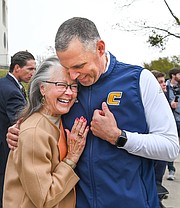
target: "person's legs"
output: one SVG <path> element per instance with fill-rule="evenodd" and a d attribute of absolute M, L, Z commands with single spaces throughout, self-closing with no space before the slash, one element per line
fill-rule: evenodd
<path fill-rule="evenodd" d="M 179 139 L 180 137 L 180 121 L 176 121 L 176 123 L 178 134 Z"/>
<path fill-rule="evenodd" d="M 164 204 L 163 206 L 162 201 L 169 192 L 168 191 L 162 184 L 162 180 L 164 175 L 167 163 L 166 161 L 162 161 L 156 160 L 154 163 L 155 176 L 157 189 L 159 200 L 160 208 L 164 208 Z"/>
<path fill-rule="evenodd" d="M 162 183 L 163 176 L 165 172 L 167 162 L 166 161 L 162 161 L 156 160 L 154 165 L 155 171 L 156 182 L 160 184 Z"/>
<path fill-rule="evenodd" d="M 176 170 L 174 166 L 174 161 L 170 162 L 168 162 L 168 169 L 169 173 L 170 171 L 174 171 L 175 173 Z"/>
<path fill-rule="evenodd" d="M 175 172 L 176 170 L 174 166 L 174 162 L 172 161 L 173 162 L 168 162 L 168 169 L 169 173 L 167 177 L 167 180 L 174 180 L 175 176 Z"/>
<path fill-rule="evenodd" d="M 175 176 L 175 174 L 176 170 L 174 165 L 174 161 L 170 162 L 168 162 L 168 169 L 169 173 L 167 179 L 170 180 L 174 180 Z M 178 134 L 179 139 L 180 137 L 180 121 L 176 121 L 176 123 Z"/>

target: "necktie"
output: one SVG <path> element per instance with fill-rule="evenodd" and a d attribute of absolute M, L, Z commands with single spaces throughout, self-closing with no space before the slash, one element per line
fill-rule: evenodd
<path fill-rule="evenodd" d="M 22 89 L 21 87 L 21 91 L 25 99 L 26 99 L 26 92 L 24 87 L 21 83 Z"/>
<path fill-rule="evenodd" d="M 62 161 L 65 157 L 67 153 L 67 145 L 66 141 L 67 143 L 64 130 L 63 125 L 61 120 L 60 122 L 60 136 L 58 144 L 60 155 L 60 161 Z"/>

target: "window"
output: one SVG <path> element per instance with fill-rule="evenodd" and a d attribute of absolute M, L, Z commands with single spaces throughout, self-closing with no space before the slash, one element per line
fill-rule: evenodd
<path fill-rule="evenodd" d="M 7 42 L 6 33 L 4 31 L 4 48 L 8 47 L 7 46 Z"/>
<path fill-rule="evenodd" d="M 6 25 L 6 4 L 5 0 L 2 0 L 2 13 L 3 23 L 5 27 Z"/>

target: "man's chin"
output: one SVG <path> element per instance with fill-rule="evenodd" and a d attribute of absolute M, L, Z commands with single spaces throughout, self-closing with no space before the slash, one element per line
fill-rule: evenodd
<path fill-rule="evenodd" d="M 90 86 L 94 84 L 95 83 L 94 80 L 89 80 L 85 79 L 87 80 L 83 79 L 81 80 L 77 80 L 79 81 L 81 85 L 86 86 Z"/>

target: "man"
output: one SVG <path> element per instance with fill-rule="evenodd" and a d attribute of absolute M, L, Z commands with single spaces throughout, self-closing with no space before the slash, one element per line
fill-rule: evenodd
<path fill-rule="evenodd" d="M 2 200 L 3 190 L 4 176 L 7 158 L 8 157 L 9 149 L 6 140 L 6 136 L 8 129 L 8 127 L 15 123 L 17 119 L 18 114 L 23 107 L 26 103 L 26 99 L 23 91 L 23 87 L 21 84 L 22 81 L 26 83 L 28 83 L 30 80 L 34 72 L 36 66 L 35 64 L 35 60 L 34 56 L 30 53 L 26 51 L 19 51 L 11 57 L 11 61 L 10 65 L 9 72 L 6 76 L 0 79 L 0 207 L 2 207 Z"/>
<path fill-rule="evenodd" d="M 153 164 L 153 159 L 161 159 L 169 161 L 177 157 L 179 148 L 176 128 L 174 119 L 168 103 L 163 93 L 159 93 L 159 85 L 157 81 L 149 71 L 137 66 L 128 65 L 117 61 L 115 57 L 109 52 L 105 50 L 105 43 L 101 39 L 97 29 L 93 22 L 85 18 L 74 17 L 64 22 L 58 29 L 55 40 L 55 46 L 57 54 L 61 64 L 66 68 L 72 79 L 78 79 L 80 86 L 80 90 L 78 96 L 78 100 L 67 115 L 62 117 L 66 129 L 72 127 L 72 120 L 80 115 L 84 116 L 88 121 L 91 126 L 85 149 L 78 164 L 76 171 L 80 177 L 80 181 L 76 187 L 77 199 L 76 208 L 108 208 L 112 207 L 125 208 L 143 208 L 147 207 L 152 208 L 159 207 L 159 203 L 156 188 Z M 9 146 L 17 146 L 17 136 L 12 134 L 19 131 L 14 128 L 10 128 L 8 135 Z M 165 118 L 169 119 L 164 123 Z"/>
<path fill-rule="evenodd" d="M 178 134 L 179 138 L 180 136 L 180 103 L 177 101 L 179 101 L 180 91 L 180 68 L 174 68 L 170 70 L 169 71 L 169 77 L 170 79 L 166 81 L 167 85 L 168 99 L 174 116 L 176 123 Z M 170 162 L 168 162 L 168 169 L 169 173 L 167 177 L 167 180 L 174 180 L 175 176 L 176 168 L 175 170 L 174 162 L 172 161 Z"/>

